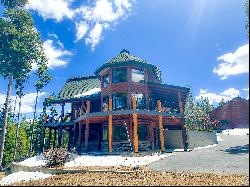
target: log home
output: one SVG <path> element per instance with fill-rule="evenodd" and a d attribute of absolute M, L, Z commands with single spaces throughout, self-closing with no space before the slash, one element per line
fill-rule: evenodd
<path fill-rule="evenodd" d="M 157 150 L 165 151 L 165 148 L 164 131 L 171 129 L 182 130 L 181 140 L 184 149 L 187 150 L 187 143 L 186 130 L 184 124 L 184 111 L 187 98 L 189 93 L 189 89 L 185 87 L 175 86 L 162 83 L 161 72 L 159 68 L 131 54 L 126 50 L 122 50 L 119 54 L 98 68 L 92 76 L 71 78 L 67 81 L 59 94 L 58 98 L 54 98 L 46 101 L 47 103 L 61 105 L 61 120 L 57 123 L 47 120 L 46 115 L 44 123 L 44 135 L 46 130 L 50 132 L 47 140 L 43 135 L 42 147 L 46 143 L 50 148 L 52 140 L 53 146 L 62 146 L 62 135 L 68 132 L 68 149 L 76 149 L 79 153 L 91 151 L 106 151 L 110 152 L 125 151 L 132 151 L 136 153 L 140 151 Z M 71 112 L 67 114 L 63 111 L 66 103 L 71 103 Z"/>

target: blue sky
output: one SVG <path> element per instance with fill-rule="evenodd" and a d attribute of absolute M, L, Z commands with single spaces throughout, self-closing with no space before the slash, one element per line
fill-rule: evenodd
<path fill-rule="evenodd" d="M 54 79 L 39 96 L 39 108 L 45 96 L 54 92 L 58 94 L 67 79 L 72 77 L 90 75 L 100 66 L 124 49 L 128 50 L 133 54 L 152 63 L 160 68 L 162 72 L 163 83 L 183 86 L 190 85 L 193 95 L 197 98 L 204 96 L 209 98 L 215 106 L 222 97 L 227 100 L 239 95 L 244 98 L 248 98 L 249 90 L 249 43 L 245 28 L 246 16 L 244 6 L 245 0 L 117 0 L 97 0 L 93 1 L 75 0 L 30 0 L 30 4 L 26 7 L 32 14 L 37 29 L 41 34 L 44 43 L 45 51 L 49 59 L 50 73 Z M 24 105 L 22 110 L 30 116 L 33 108 L 35 91 L 34 86 L 36 80 L 33 74 L 25 87 Z M 4 94 L 6 94 L 7 80 L 0 79 L 0 106 L 4 101 Z"/>

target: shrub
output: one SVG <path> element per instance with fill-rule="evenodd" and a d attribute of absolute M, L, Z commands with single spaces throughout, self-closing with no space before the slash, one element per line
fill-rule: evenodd
<path fill-rule="evenodd" d="M 62 166 L 71 159 L 70 158 L 71 153 L 64 148 L 51 148 L 53 149 L 49 149 L 43 152 L 44 156 L 46 159 L 47 160 L 46 167 L 57 167 Z"/>

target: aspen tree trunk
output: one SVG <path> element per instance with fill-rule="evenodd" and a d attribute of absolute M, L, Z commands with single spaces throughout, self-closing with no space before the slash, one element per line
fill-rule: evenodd
<path fill-rule="evenodd" d="M 39 93 L 37 89 L 35 104 L 34 114 L 33 118 L 33 122 L 31 126 L 31 130 L 30 141 L 29 153 L 29 157 L 30 157 L 33 149 L 33 138 L 34 128 L 36 117 L 37 103 L 38 99 L 38 95 Z"/>
<path fill-rule="evenodd" d="M 9 103 L 11 95 L 11 91 L 13 79 L 13 75 L 11 74 L 10 73 L 9 78 L 8 87 L 6 101 L 5 106 L 4 121 L 2 127 L 1 139 L 0 150 L 0 170 L 2 170 L 3 155 L 4 151 L 4 146 L 5 140 L 6 130 L 8 119 L 9 107 Z"/>
<path fill-rule="evenodd" d="M 20 119 L 21 104 L 21 101 L 22 95 L 20 91 L 19 96 L 19 109 L 17 119 L 18 117 L 17 121 L 16 134 L 15 138 L 14 153 L 13 159 L 15 160 L 16 158 L 16 152 L 18 141 L 18 134 L 19 136 L 18 132 L 19 134 Z"/>

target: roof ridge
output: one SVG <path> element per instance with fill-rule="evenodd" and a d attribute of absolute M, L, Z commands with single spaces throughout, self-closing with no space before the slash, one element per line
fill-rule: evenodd
<path fill-rule="evenodd" d="M 77 80 L 84 80 L 94 78 L 98 78 L 98 76 L 94 75 L 89 75 L 87 76 L 83 76 L 73 77 L 68 79 L 67 82 Z"/>

